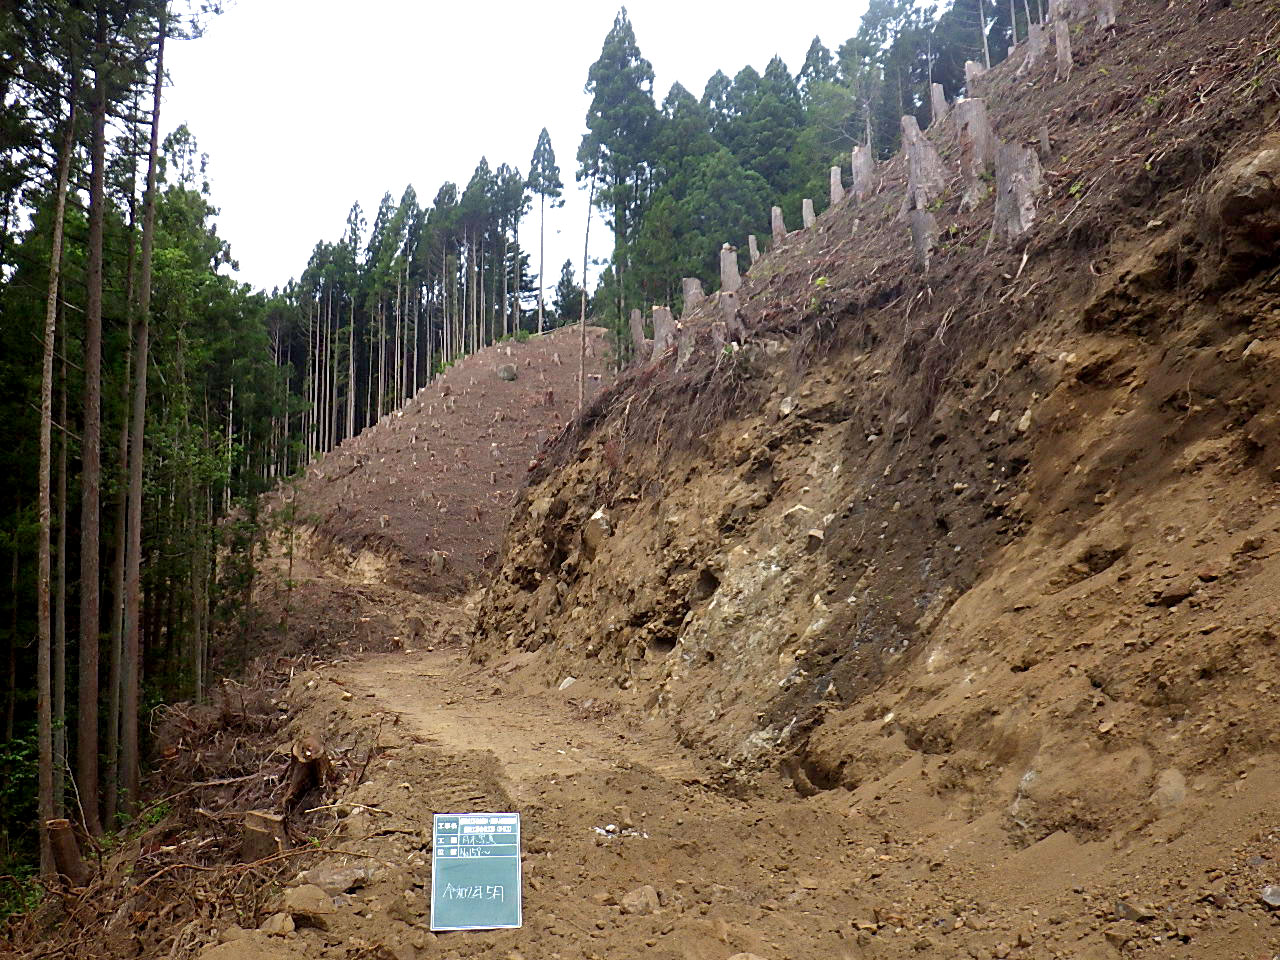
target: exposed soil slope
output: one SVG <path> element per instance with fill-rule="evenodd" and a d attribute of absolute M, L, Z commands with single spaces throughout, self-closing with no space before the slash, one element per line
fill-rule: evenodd
<path fill-rule="evenodd" d="M 1221 905 L 1197 907 L 1204 882 L 1242 851 L 1273 858 L 1276 823 L 1254 821 L 1258 772 L 1275 766 L 1280 685 L 1275 616 L 1280 587 L 1280 438 L 1280 135 L 1277 131 L 1280 19 L 1274 4 L 1200 5 L 1128 2 L 1117 31 L 1073 25 L 1076 66 L 1070 80 L 1055 81 L 1052 55 L 1024 67 L 1025 49 L 979 84 L 1002 139 L 1036 143 L 1046 122 L 1052 141 L 1035 227 L 1016 249 L 987 248 L 992 201 L 963 212 L 957 177 L 935 212 L 944 233 L 927 276 L 912 271 L 901 159 L 881 167 L 877 192 L 831 211 L 756 264 L 740 294 L 750 337 L 741 351 L 666 355 L 617 384 L 547 460 L 517 511 L 500 574 L 481 608 L 480 661 L 522 647 L 549 683 L 569 673 L 615 688 L 617 701 L 671 725 L 685 743 L 726 762 L 740 780 L 779 763 L 799 794 L 884 819 L 890 835 L 930 846 L 945 865 L 981 862 L 991 878 L 1029 862 L 1025 875 L 1066 896 L 1067 874 L 1039 875 L 1054 859 L 1083 864 L 1193 924 L 1168 933 L 1096 907 L 1114 926 L 1089 932 L 1079 950 L 1113 942 L 1170 956 L 1245 956 L 1276 940 L 1280 927 L 1258 899 L 1262 884 L 1280 882 L 1271 858 Z M 1200 939 L 1225 908 L 1253 940 L 1215 953 Z M 932 134 L 953 172 L 957 150 L 946 124 Z"/>
<path fill-rule="evenodd" d="M 392 570 L 401 583 L 421 592 L 460 592 L 477 578 L 505 528 L 514 493 L 523 484 L 539 447 L 573 416 L 578 397 L 579 335 L 577 328 L 564 328 L 524 341 L 505 341 L 460 360 L 398 410 L 317 461 L 290 495 L 296 497 L 303 547 L 314 557 L 354 565 L 375 580 Z M 587 399 L 592 399 L 607 376 L 607 348 L 601 328 L 588 328 Z M 499 369 L 514 366 L 515 379 L 502 379 Z"/>

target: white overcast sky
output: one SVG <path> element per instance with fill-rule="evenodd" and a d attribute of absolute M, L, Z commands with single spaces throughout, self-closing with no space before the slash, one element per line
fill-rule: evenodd
<path fill-rule="evenodd" d="M 166 53 L 172 86 L 167 90 L 161 120 L 166 131 L 185 121 L 210 159 L 209 171 L 220 233 L 231 245 L 243 282 L 268 290 L 300 274 L 316 241 L 339 239 L 352 202 L 359 200 L 370 222 L 384 191 L 397 200 L 410 182 L 426 206 L 446 179 L 465 186 L 482 154 L 493 168 L 506 161 L 526 174 L 539 131 L 547 125 L 566 187 L 566 207 L 547 214 L 547 299 L 567 256 L 580 272 L 587 201 L 574 178 L 575 158 L 589 101 L 582 89 L 619 6 L 598 0 L 517 3 L 506 0 L 475 0 L 444 4 L 401 0 L 238 0 L 196 41 L 175 42 Z M 626 5 L 643 55 L 654 65 L 657 102 L 677 80 L 698 96 L 716 68 L 732 75 L 748 62 L 761 71 L 776 52 L 796 73 L 815 34 L 833 50 L 856 31 L 866 1 L 794 0 L 766 5 L 757 0 L 634 0 Z M 537 206 L 521 227 L 521 238 L 537 271 Z M 608 255 L 610 236 L 597 214 L 592 227 L 592 256 Z"/>

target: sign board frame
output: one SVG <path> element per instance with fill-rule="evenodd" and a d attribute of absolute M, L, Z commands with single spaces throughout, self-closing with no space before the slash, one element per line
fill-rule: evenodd
<path fill-rule="evenodd" d="M 521 852 L 521 818 L 519 813 L 476 813 L 442 814 L 433 814 L 431 930 L 436 932 L 482 930 L 517 929 L 523 926 L 523 868 Z M 514 904 L 508 892 L 513 881 L 514 885 Z"/>

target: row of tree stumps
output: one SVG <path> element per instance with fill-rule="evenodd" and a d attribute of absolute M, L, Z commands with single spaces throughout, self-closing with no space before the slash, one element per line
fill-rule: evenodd
<path fill-rule="evenodd" d="M 1036 147 L 1017 142 L 1002 142 L 995 134 L 984 98 L 971 96 L 949 104 L 941 84 L 933 83 L 930 90 L 931 135 L 950 137 L 957 146 L 962 211 L 974 211 L 986 200 L 989 180 L 994 179 L 993 219 L 988 246 L 997 241 L 1013 245 L 1031 229 L 1037 217 L 1037 197 L 1044 185 L 1039 156 L 1049 154 L 1048 127 L 1041 126 Z M 698 278 L 682 278 L 683 312 L 678 322 L 669 306 L 652 307 L 653 340 L 646 337 L 644 317 L 640 309 L 631 310 L 630 329 L 636 362 L 647 363 L 675 350 L 677 368 L 685 364 L 694 350 L 700 329 L 705 329 L 716 352 L 745 340 L 746 331 L 739 313 L 739 291 L 742 284 L 737 249 L 726 242 L 720 251 L 720 291 L 707 297 Z M 934 144 L 920 127 L 914 115 L 901 119 L 902 147 L 908 183 L 898 219 L 909 226 L 915 268 L 928 273 L 941 232 L 935 214 L 954 177 Z M 1065 81 L 1072 73 L 1071 25 L 1094 17 L 1098 29 L 1111 29 L 1116 22 L 1120 0 L 1050 0 L 1045 22 L 1028 24 L 1024 55 L 1015 70 L 1015 76 L 1026 75 L 1047 53 L 1051 29 L 1056 53 L 1056 81 Z M 848 189 L 840 166 L 830 167 L 830 207 L 835 208 L 849 199 L 860 203 L 877 190 L 876 164 L 868 146 L 858 145 L 852 149 Z M 789 236 L 781 207 L 771 208 L 771 240 L 776 250 Z M 965 64 L 966 89 L 974 93 L 984 82 L 985 68 L 973 60 Z M 802 201 L 803 228 L 812 229 L 817 219 L 812 198 Z M 756 235 L 747 236 L 750 263 L 754 265 L 762 257 Z M 701 311 L 703 323 L 695 324 L 692 316 Z"/>

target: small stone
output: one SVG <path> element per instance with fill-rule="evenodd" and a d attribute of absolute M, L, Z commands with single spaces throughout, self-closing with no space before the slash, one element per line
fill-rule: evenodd
<path fill-rule="evenodd" d="M 1125 947 L 1129 942 L 1130 938 L 1124 931 L 1108 930 L 1104 932 L 1104 937 L 1109 944 L 1117 950 L 1123 951 Z"/>
<path fill-rule="evenodd" d="M 260 926 L 259 930 L 270 935 L 283 935 L 294 932 L 296 926 L 293 919 L 288 913 L 276 913 L 267 918 Z"/>
<path fill-rule="evenodd" d="M 622 898 L 621 905 L 622 912 L 627 915 L 644 916 L 656 913 L 660 906 L 658 896 L 654 887 L 650 885 L 645 885 L 631 891 Z"/>
<path fill-rule="evenodd" d="M 790 397 L 786 397 L 780 402 L 779 409 L 780 415 L 784 417 L 788 416 L 796 409 L 796 403 L 794 399 Z"/>
<path fill-rule="evenodd" d="M 597 509 L 584 526 L 582 535 L 584 551 L 589 559 L 593 558 L 605 540 L 613 534 L 612 526 L 608 515 L 601 509 Z"/>
<path fill-rule="evenodd" d="M 350 892 L 363 886 L 372 878 L 369 869 L 360 865 L 335 868 L 315 868 L 302 873 L 302 881 L 317 886 L 332 896 Z"/>
<path fill-rule="evenodd" d="M 517 380 L 518 372 L 515 364 L 501 364 L 496 370 L 498 377 L 503 380 L 508 382 Z"/>
<path fill-rule="evenodd" d="M 1176 605 L 1191 596 L 1196 590 L 1196 580 L 1190 576 L 1184 575 L 1176 578 L 1164 586 L 1156 596 L 1155 603 L 1171 607 Z"/>
<path fill-rule="evenodd" d="M 729 958 L 729 960 L 765 960 L 762 958 L 757 955 L 750 953 L 738 953 Z"/>
<path fill-rule="evenodd" d="M 558 690 L 562 692 L 566 690 L 576 682 L 576 678 L 572 676 L 566 676 L 558 686 Z"/>
<path fill-rule="evenodd" d="M 1269 885 L 1262 888 L 1260 895 L 1262 902 L 1269 907 L 1273 909 L 1280 909 L 1280 885 Z"/>
<path fill-rule="evenodd" d="M 1115 914 L 1118 919 L 1134 922 L 1146 922 L 1155 918 L 1155 914 L 1148 908 L 1137 907 L 1128 901 L 1121 900 L 1115 904 Z"/>
<path fill-rule="evenodd" d="M 295 922 L 301 921 L 306 925 L 316 926 L 321 929 L 327 929 L 327 917 L 334 915 L 337 910 L 330 896 L 321 888 L 312 884 L 307 884 L 286 890 L 283 900 L 283 911 L 291 915 Z"/>

